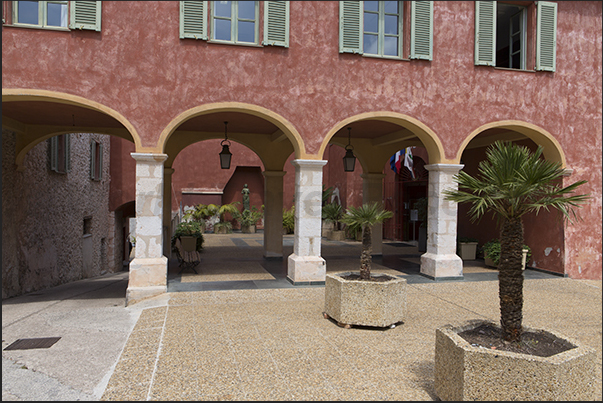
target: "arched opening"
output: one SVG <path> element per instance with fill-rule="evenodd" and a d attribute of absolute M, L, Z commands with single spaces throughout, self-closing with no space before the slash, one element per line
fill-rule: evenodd
<path fill-rule="evenodd" d="M 10 215 L 11 225 L 3 227 L 3 239 L 14 240 L 3 252 L 3 267 L 7 268 L 3 289 L 3 297 L 16 295 L 73 281 L 123 270 L 124 255 L 123 228 L 120 223 L 121 210 L 110 205 L 110 140 L 120 138 L 132 143 L 140 141 L 133 127 L 120 113 L 96 102 L 69 94 L 40 90 L 23 90 L 3 89 L 3 182 L 13 184 L 3 199 L 8 209 L 15 212 Z"/>
<path fill-rule="evenodd" d="M 460 162 L 464 165 L 463 170 L 473 176 L 478 175 L 478 166 L 480 162 L 486 159 L 486 152 L 489 146 L 498 140 L 508 141 L 527 147 L 534 152 L 540 144 L 544 149 L 543 158 L 558 162 L 565 166 L 565 156 L 557 141 L 548 132 L 531 124 L 517 121 L 507 122 L 496 122 L 483 126 L 472 133 L 465 141 L 462 148 L 459 152 Z M 561 274 L 565 274 L 564 259 L 564 225 L 557 211 L 542 211 L 538 215 L 534 214 L 524 216 L 524 239 L 531 251 L 531 257 L 526 263 L 527 267 Z M 471 223 L 468 216 L 470 205 L 458 205 L 458 222 L 457 233 L 459 238 L 472 238 L 478 241 L 478 259 L 485 257 L 479 251 L 485 243 L 500 237 L 500 229 L 494 216 L 487 214 L 477 223 Z"/>

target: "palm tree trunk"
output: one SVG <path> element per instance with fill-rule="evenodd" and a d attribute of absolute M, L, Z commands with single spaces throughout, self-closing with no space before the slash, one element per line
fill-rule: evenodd
<path fill-rule="evenodd" d="M 361 255 L 360 264 L 360 280 L 370 280 L 370 275 L 372 255 L 372 231 L 371 226 L 365 225 L 363 229 L 362 251 Z"/>
<path fill-rule="evenodd" d="M 523 241 L 523 226 L 521 218 L 513 218 L 504 221 L 501 231 L 501 253 L 498 267 L 499 273 L 499 290 L 502 336 L 503 340 L 519 342 L 522 330 L 523 286 L 522 255 Z"/>

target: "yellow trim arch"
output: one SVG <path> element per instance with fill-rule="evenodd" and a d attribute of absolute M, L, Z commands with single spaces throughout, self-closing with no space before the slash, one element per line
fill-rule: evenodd
<path fill-rule="evenodd" d="M 2 102 L 21 101 L 42 101 L 67 104 L 84 107 L 106 114 L 114 118 L 126 128 L 132 137 L 137 149 L 140 147 L 141 143 L 140 137 L 132 124 L 122 115 L 118 112 L 106 106 L 94 101 L 78 96 L 70 94 L 46 90 L 20 89 L 2 89 Z"/>
<path fill-rule="evenodd" d="M 321 145 L 317 155 L 322 158 L 327 147 L 333 136 L 342 128 L 354 122 L 364 120 L 381 120 L 396 124 L 409 130 L 417 135 L 427 150 L 429 157 L 430 164 L 445 163 L 454 163 L 445 158 L 445 153 L 441 142 L 435 132 L 418 120 L 407 115 L 394 112 L 380 111 L 378 112 L 369 112 L 356 115 L 343 120 L 334 126 L 327 134 Z"/>
<path fill-rule="evenodd" d="M 481 126 L 473 131 L 462 143 L 457 153 L 456 161 L 460 161 L 462 155 L 470 141 L 483 132 L 489 129 L 495 128 L 504 129 L 517 132 L 522 134 L 529 138 L 537 144 L 543 146 L 543 155 L 548 160 L 561 163 L 562 168 L 567 168 L 566 159 L 560 143 L 546 130 L 536 125 L 526 122 L 515 120 L 508 120 L 504 121 L 492 122 Z"/>
<path fill-rule="evenodd" d="M 220 112 L 238 112 L 250 114 L 266 120 L 277 126 L 287 137 L 291 142 L 294 148 L 295 158 L 302 159 L 307 157 L 304 142 L 299 133 L 291 123 L 280 115 L 265 108 L 251 104 L 235 102 L 220 102 L 194 107 L 181 113 L 168 124 L 162 132 L 157 144 L 160 151 L 165 152 L 166 143 L 179 125 L 188 120 L 197 116 L 210 114 Z"/>

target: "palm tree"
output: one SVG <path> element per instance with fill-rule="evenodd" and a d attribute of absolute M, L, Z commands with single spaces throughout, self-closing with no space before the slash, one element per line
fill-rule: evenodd
<path fill-rule="evenodd" d="M 340 221 L 346 224 L 359 226 L 363 229 L 362 244 L 362 249 L 360 261 L 360 280 L 370 280 L 370 274 L 372 258 L 372 228 L 375 224 L 382 223 L 383 221 L 392 217 L 394 213 L 383 209 L 380 203 L 374 202 L 375 203 L 365 204 L 357 208 L 352 206 L 348 208 L 344 216 Z"/>
<path fill-rule="evenodd" d="M 487 211 L 494 213 L 500 226 L 501 253 L 498 267 L 499 273 L 499 292 L 502 336 L 503 340 L 519 342 L 522 330 L 523 287 L 522 250 L 524 243 L 524 235 L 522 218 L 525 214 L 552 209 L 558 210 L 566 220 L 571 222 L 578 218 L 575 209 L 590 199 L 588 194 L 574 194 L 576 188 L 587 181 L 582 180 L 565 187 L 559 184 L 564 171 L 560 163 L 548 161 L 541 158 L 543 150 L 541 146 L 532 154 L 528 148 L 507 142 L 497 141 L 487 150 L 486 160 L 480 162 L 478 168 L 479 178 L 475 178 L 462 171 L 454 177 L 460 189 L 445 191 L 446 199 L 460 203 L 471 203 L 469 215 L 472 222 L 478 221 Z"/>

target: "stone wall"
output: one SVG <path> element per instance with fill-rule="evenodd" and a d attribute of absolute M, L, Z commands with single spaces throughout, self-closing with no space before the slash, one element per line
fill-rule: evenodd
<path fill-rule="evenodd" d="M 96 134 L 71 134 L 70 171 L 66 174 L 55 173 L 49 169 L 48 154 L 48 141 L 43 141 L 30 150 L 25 158 L 22 171 L 16 171 L 15 158 L 16 134 L 3 129 L 2 136 L 2 299 L 82 279 L 122 270 L 121 259 L 117 262 L 116 256 L 120 255 L 115 245 L 114 214 L 108 210 L 109 190 L 109 136 Z M 100 181 L 90 180 L 90 139 L 101 142 L 103 146 L 103 175 Z M 90 235 L 84 235 L 84 218 L 91 218 Z"/>

